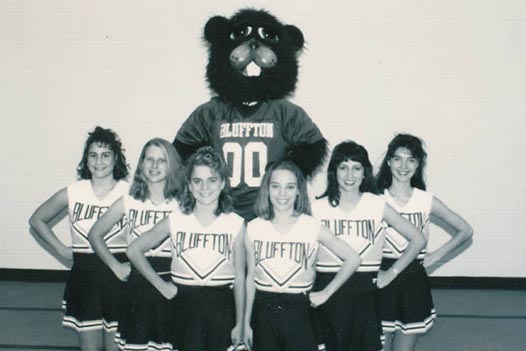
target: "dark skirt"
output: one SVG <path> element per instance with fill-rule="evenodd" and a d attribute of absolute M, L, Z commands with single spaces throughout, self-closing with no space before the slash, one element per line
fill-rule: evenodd
<path fill-rule="evenodd" d="M 92 254 L 74 253 L 74 262 L 70 272 L 69 272 L 63 299 L 63 307 L 64 311 L 63 326 L 80 332 L 105 329 L 104 330 L 110 332 L 116 331 L 118 325 L 120 305 L 119 306 L 121 288 L 123 284 L 96 254 Z M 114 255 L 121 263 L 127 260 L 125 253 L 120 253 Z"/>
<path fill-rule="evenodd" d="M 415 260 L 403 271 L 386 287 L 379 290 L 379 304 L 383 330 L 390 333 L 397 331 L 397 330 L 405 334 L 419 334 L 427 332 L 432 326 L 436 315 L 432 299 L 430 283 L 426 272 L 422 264 L 422 260 Z M 381 270 L 388 270 L 396 260 L 383 258 Z"/>
<path fill-rule="evenodd" d="M 128 280 L 124 285 L 121 297 L 121 312 L 116 339 L 117 344 L 120 350 L 143 350 L 147 351 L 168 350 L 172 350 L 172 324 L 173 320 L 172 311 L 172 305 L 171 301 L 164 298 L 160 292 L 133 267 Z M 149 262 L 165 281 L 171 281 L 170 270 L 171 258 L 155 257 L 148 257 Z"/>
<path fill-rule="evenodd" d="M 377 277 L 377 272 L 355 272 L 345 283 L 326 303 L 315 309 L 321 328 L 322 339 L 327 351 L 377 351 L 382 349 L 382 340 L 383 336 L 380 315 L 377 300 L 377 289 L 373 280 Z M 326 287 L 334 277 L 336 273 L 323 273 L 317 272 L 314 291 L 319 291 Z"/>
<path fill-rule="evenodd" d="M 235 306 L 233 289 L 231 285 L 221 286 L 192 286 L 177 284 L 178 292 L 176 296 L 172 301 L 172 305 L 175 310 L 173 315 L 175 320 L 173 324 L 175 328 L 172 342 L 174 349 L 181 351 L 193 351 L 197 350 L 216 351 L 224 351 L 231 346 L 231 332 L 235 325 Z"/>

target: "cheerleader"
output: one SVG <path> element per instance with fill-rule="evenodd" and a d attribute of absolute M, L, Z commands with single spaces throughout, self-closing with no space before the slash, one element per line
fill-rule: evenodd
<path fill-rule="evenodd" d="M 167 299 L 174 299 L 175 339 L 174 347 L 180 351 L 206 350 L 211 351 L 223 351 L 232 345 L 236 346 L 241 342 L 244 298 L 244 275 L 245 263 L 243 245 L 244 220 L 232 211 L 232 200 L 229 193 L 228 171 L 223 160 L 211 147 L 203 147 L 188 159 L 185 171 L 186 185 L 181 200 L 182 212 L 174 212 L 136 240 L 130 245 L 127 252 L 131 261 L 144 276 Z M 167 282 L 158 276 L 146 259 L 144 254 L 171 236 L 172 245 L 171 282 Z"/>
<path fill-rule="evenodd" d="M 360 264 L 360 257 L 351 247 L 338 239 L 316 219 L 310 216 L 311 211 L 304 177 L 296 165 L 288 160 L 269 164 L 263 179 L 255 205 L 255 211 L 258 217 L 248 224 L 246 239 L 247 263 L 245 328 L 245 343 L 256 351 L 314 351 L 318 349 L 310 316 L 310 306 L 317 307 L 324 304 L 344 283 Z M 339 271 L 323 290 L 316 292 L 309 292 L 314 285 L 316 259 L 319 243 L 329 248 L 343 261 Z"/>
<path fill-rule="evenodd" d="M 405 218 L 409 220 L 424 236 L 427 242 L 429 234 L 429 219 L 431 214 L 442 220 L 456 230 L 450 240 L 433 252 L 427 254 L 424 248 L 406 270 L 395 279 L 392 284 L 380 291 L 380 307 L 385 337 L 385 351 L 411 351 L 415 349 L 417 337 L 430 329 L 436 316 L 432 300 L 430 285 L 425 268 L 435 264 L 472 236 L 472 229 L 466 221 L 431 193 L 427 192 L 423 174 L 427 156 L 420 139 L 409 134 L 399 134 L 389 143 L 387 152 L 376 178 L 378 187 L 384 198 L 390 204 Z M 383 253 L 382 269 L 393 270 L 393 264 L 407 249 L 407 243 L 396 228 L 388 228 L 385 247 Z"/>
<path fill-rule="evenodd" d="M 121 263 L 112 255 L 105 243 L 104 238 L 111 234 L 110 230 L 115 224 L 124 219 L 128 221 L 127 244 L 131 242 L 173 212 L 178 210 L 177 196 L 182 192 L 179 178 L 181 162 L 180 158 L 174 147 L 165 139 L 153 138 L 145 144 L 140 155 L 133 181 L 128 194 L 116 200 L 101 218 L 91 228 L 88 237 L 95 252 L 113 272 L 118 279 L 127 282 L 124 286 L 121 298 L 121 313 L 116 338 L 119 350 L 172 350 L 170 324 L 169 303 L 134 267 L 130 268 L 129 263 Z M 145 254 L 149 262 L 162 279 L 170 280 L 170 264 L 171 252 L 169 238 Z"/>
<path fill-rule="evenodd" d="M 357 271 L 327 302 L 318 309 L 325 345 L 328 351 L 377 351 L 382 349 L 381 339 L 382 333 L 381 322 L 376 297 L 377 286 L 381 288 L 389 284 L 395 277 L 397 273 L 403 271 L 416 256 L 425 243 L 424 238 L 410 223 L 402 218 L 395 210 L 376 194 L 376 188 L 367 151 L 364 147 L 352 141 L 346 141 L 337 145 L 334 149 L 329 162 L 327 174 L 327 190 L 313 203 L 313 214 L 340 239 L 344 241 L 360 254 L 362 261 Z M 382 258 L 382 249 L 385 237 L 384 222 L 388 225 L 397 229 L 409 243 L 406 251 L 389 271 L 379 271 Z M 322 290 L 340 269 L 342 261 L 323 245 L 319 253 L 317 265 L 317 275 L 314 291 Z"/>
<path fill-rule="evenodd" d="M 90 133 L 85 145 L 82 158 L 77 169 L 79 181 L 60 190 L 42 204 L 32 215 L 29 222 L 36 235 L 48 244 L 53 252 L 68 261 L 73 260 L 73 264 L 66 283 L 63 305 L 65 312 L 62 325 L 78 332 L 81 350 L 115 350 L 114 336 L 117 326 L 119 303 L 120 280 L 104 264 L 94 253 L 88 239 L 88 232 L 93 225 L 105 212 L 112 203 L 124 194 L 128 186 L 123 180 L 129 173 L 119 138 L 112 130 L 98 127 Z M 126 240 L 125 235 L 125 221 L 121 220 L 114 224 L 105 240 L 109 250 L 116 260 L 121 262 L 125 261 Z M 73 246 L 68 248 L 57 237 L 50 224 L 55 217 L 66 209 L 68 210 Z"/>

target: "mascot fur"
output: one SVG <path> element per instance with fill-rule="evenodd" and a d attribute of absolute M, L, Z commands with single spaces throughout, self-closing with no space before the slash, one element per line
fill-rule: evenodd
<path fill-rule="evenodd" d="M 222 153 L 231 173 L 230 179 L 235 211 L 248 220 L 254 218 L 253 205 L 267 163 L 284 158 L 294 161 L 308 178 L 313 176 L 327 155 L 327 142 L 317 127 L 302 108 L 285 99 L 295 91 L 298 72 L 297 56 L 304 44 L 303 34 L 296 26 L 283 24 L 272 15 L 264 10 L 242 9 L 230 18 L 216 16 L 209 19 L 204 30 L 204 37 L 209 47 L 209 59 L 207 67 L 207 78 L 209 86 L 217 95 L 197 108 L 183 124 L 175 137 L 174 145 L 184 159 L 203 145 L 210 145 Z"/>

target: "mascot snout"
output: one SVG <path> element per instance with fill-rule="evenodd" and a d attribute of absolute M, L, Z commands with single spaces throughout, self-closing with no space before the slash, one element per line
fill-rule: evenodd
<path fill-rule="evenodd" d="M 230 65 L 236 70 L 241 72 L 247 76 L 259 76 L 262 69 L 266 69 L 274 67 L 277 62 L 277 57 L 273 50 L 267 46 L 258 42 L 257 40 L 253 39 L 243 43 L 235 48 L 230 55 Z"/>

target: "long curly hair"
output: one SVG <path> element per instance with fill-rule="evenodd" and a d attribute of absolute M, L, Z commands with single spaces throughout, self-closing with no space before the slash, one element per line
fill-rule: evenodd
<path fill-rule="evenodd" d="M 113 179 L 118 180 L 125 179 L 129 173 L 129 166 L 126 162 L 126 160 L 120 139 L 116 133 L 110 129 L 107 129 L 97 126 L 93 131 L 89 133 L 84 148 L 82 157 L 77 168 L 77 175 L 78 179 L 91 179 L 92 175 L 87 165 L 88 154 L 90 146 L 94 143 L 99 143 L 108 147 L 114 153 L 115 159 L 115 165 L 113 171 Z"/>

